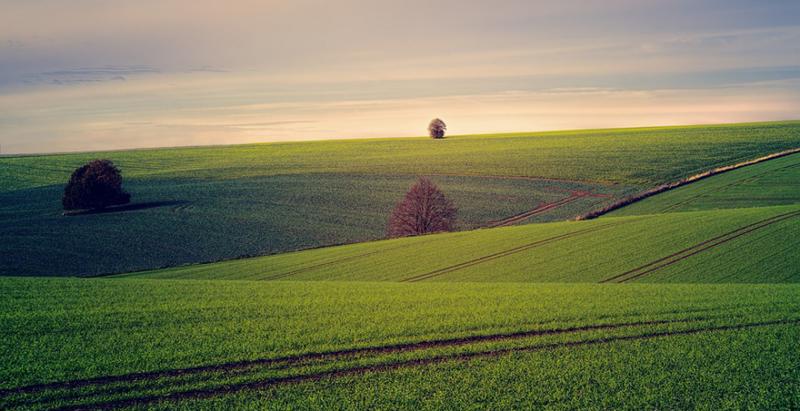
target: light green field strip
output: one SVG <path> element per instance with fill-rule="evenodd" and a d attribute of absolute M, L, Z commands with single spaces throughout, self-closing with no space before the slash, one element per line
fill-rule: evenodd
<path fill-rule="evenodd" d="M 800 121 L 722 125 L 588 130 L 472 136 L 454 136 L 438 141 L 425 138 L 409 138 L 262 144 L 216 147 L 181 148 L 0 158 L 0 192 L 65 183 L 71 171 L 88 160 L 99 157 L 110 158 L 121 167 L 126 178 L 160 178 L 229 179 L 303 173 L 429 174 L 528 176 L 590 181 L 603 181 L 647 187 L 681 178 L 712 168 L 800 146 Z"/>
<path fill-rule="evenodd" d="M 647 339 L 699 333 L 717 334 L 732 329 L 744 334 L 764 327 L 782 329 L 793 326 L 800 304 L 798 285 L 703 285 L 435 284 L 203 281 L 1 278 L 0 289 L 5 297 L 0 303 L 1 352 L 0 387 L 5 408 L 27 401 L 32 406 L 47 404 L 59 406 L 160 396 L 183 391 L 211 390 L 224 397 L 226 389 L 277 378 L 311 375 L 366 367 L 370 369 L 415 362 L 454 357 L 480 358 L 562 346 L 587 347 L 600 341 Z M 467 344 L 446 344 L 380 352 L 387 345 L 443 341 L 476 336 L 497 336 Z M 315 357 L 307 355 L 356 348 L 366 349 L 363 354 Z M 286 365 L 262 361 L 300 354 L 305 360 Z M 55 382 L 68 383 L 61 386 L 17 388 Z M 537 332 L 524 338 L 508 337 L 511 333 Z M 134 373 L 163 371 L 153 376 L 130 376 Z M 89 378 L 101 378 L 97 384 L 80 381 Z M 186 368 L 209 366 L 195 371 Z"/>
<path fill-rule="evenodd" d="M 782 206 L 599 219 L 587 221 L 540 224 L 418 237 L 319 249 L 273 256 L 122 275 L 149 278 L 283 280 L 414 281 L 568 282 L 631 281 L 728 282 L 800 282 L 800 254 L 791 251 L 800 246 L 800 238 L 794 235 L 800 227 L 800 206 Z M 636 273 L 619 276 L 636 269 Z"/>
<path fill-rule="evenodd" d="M 147 407 L 154 410 L 199 409 L 279 410 L 284 409 L 380 409 L 405 410 L 480 409 L 628 410 L 659 409 L 737 410 L 742 409 L 800 409 L 800 363 L 795 344 L 800 337 L 800 327 L 795 325 L 673 336 L 647 340 L 615 341 L 593 345 L 514 353 L 502 356 L 468 361 L 453 361 L 442 364 L 291 384 L 197 400 L 169 401 Z"/>
<path fill-rule="evenodd" d="M 800 153 L 763 162 L 701 180 L 676 189 L 668 191 L 632 204 L 608 214 L 606 216 L 624 216 L 673 212 L 777 205 L 794 204 L 800 203 Z"/>

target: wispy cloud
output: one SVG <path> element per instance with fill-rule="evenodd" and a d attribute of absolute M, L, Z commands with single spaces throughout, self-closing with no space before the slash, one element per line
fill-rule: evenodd
<path fill-rule="evenodd" d="M 465 132 L 631 125 L 785 118 L 799 112 L 796 98 L 800 93 L 800 3 L 751 0 L 626 0 L 535 2 L 520 0 L 481 2 L 411 0 L 403 2 L 344 0 L 334 2 L 238 0 L 231 2 L 170 0 L 132 2 L 39 0 L 7 0 L 0 3 L 0 138 L 5 149 L 33 151 L 336 137 L 418 134 L 418 123 L 433 115 L 446 115 L 454 130 Z"/>

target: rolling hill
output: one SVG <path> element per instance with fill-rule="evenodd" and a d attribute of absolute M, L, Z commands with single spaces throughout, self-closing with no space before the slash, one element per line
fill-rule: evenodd
<path fill-rule="evenodd" d="M 799 122 L 752 125 L 577 132 L 453 138 L 433 151 L 452 154 L 437 165 L 420 163 L 462 207 L 462 228 L 499 227 L 318 248 L 265 256 L 89 278 L 0 277 L 0 354 L 0 409 L 119 409 L 444 408 L 624 408 L 714 408 L 798 409 L 799 364 L 795 346 L 800 334 L 800 280 L 798 175 L 800 155 L 787 156 L 715 176 L 649 198 L 598 219 L 514 224 L 563 219 L 665 181 L 797 145 Z M 375 203 L 387 207 L 415 177 L 396 163 L 394 172 L 367 172 L 365 163 L 335 164 L 332 156 L 312 160 L 333 169 L 304 173 L 301 159 L 350 143 L 286 144 L 289 150 L 308 149 L 312 154 L 295 153 L 296 173 L 268 174 L 287 166 L 274 151 L 279 145 L 151 151 L 164 162 L 163 176 L 148 168 L 143 151 L 120 152 L 120 164 L 133 165 L 128 187 L 155 207 L 61 218 L 51 200 L 61 187 L 47 183 L 48 170 L 22 178 L 24 188 L 4 190 L 2 208 L 3 270 L 23 275 L 102 272 L 201 261 L 271 244 L 278 249 L 335 243 L 346 232 L 354 242 L 382 229 Z M 59 168 L 83 155 L 26 158 L 42 167 Z M 371 143 L 428 147 L 439 142 L 412 140 L 357 142 L 366 154 Z M 558 160 L 568 180 L 555 180 L 559 172 L 539 167 Z M 513 158 L 502 167 L 489 161 L 493 156 Z M 523 163 L 530 164 L 529 173 L 511 177 Z M 536 213 L 550 204 L 560 204 L 555 213 Z M 614 158 L 615 143 L 630 156 Z M 461 144 L 462 158 L 448 151 Z M 684 156 L 670 155 L 680 145 Z"/>
<path fill-rule="evenodd" d="M 451 137 L 441 141 L 419 138 L 314 142 L 142 150 L 33 156 L 0 157 L 0 252 L 6 257 L 0 261 L 0 274 L 54 276 L 109 274 L 285 252 L 382 238 L 388 213 L 418 174 L 431 176 L 460 209 L 461 229 L 508 224 L 565 220 L 637 192 L 709 169 L 800 145 L 800 121 L 770 123 L 596 130 Z M 120 166 L 135 203 L 125 211 L 63 217 L 59 206 L 61 191 L 71 171 L 91 158 L 108 157 Z"/>
<path fill-rule="evenodd" d="M 192 281 L 129 279 L 3 278 L 0 284 L 0 325 L 5 335 L 0 341 L 0 407 L 4 409 L 73 409 L 278 408 L 299 402 L 313 408 L 333 403 L 361 409 L 371 399 L 392 408 L 399 390 L 409 401 L 438 402 L 426 394 L 430 388 L 453 394 L 456 404 L 501 404 L 513 401 L 530 408 L 543 401 L 564 401 L 575 406 L 604 397 L 609 407 L 624 404 L 674 404 L 677 397 L 687 406 L 714 407 L 720 400 L 771 408 L 794 407 L 797 398 L 786 394 L 799 384 L 796 350 L 800 304 L 799 285 L 545 284 L 497 283 L 490 284 L 444 283 L 427 284 L 318 282 Z M 619 385 L 629 386 L 624 396 L 617 395 Z"/>

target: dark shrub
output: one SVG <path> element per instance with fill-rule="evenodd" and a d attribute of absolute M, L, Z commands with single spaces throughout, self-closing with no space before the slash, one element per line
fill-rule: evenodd
<path fill-rule="evenodd" d="M 122 177 L 118 168 L 109 160 L 94 160 L 78 168 L 73 172 L 62 197 L 63 210 L 92 209 L 100 209 L 114 205 L 126 204 L 130 202 L 130 195 L 121 188 Z"/>
<path fill-rule="evenodd" d="M 420 178 L 409 190 L 402 201 L 398 203 L 390 217 L 386 233 L 390 237 L 400 237 L 447 231 L 452 231 L 455 224 L 457 209 L 450 200 L 445 197 L 435 184 L 426 178 Z"/>
<path fill-rule="evenodd" d="M 429 134 L 431 138 L 439 139 L 444 137 L 447 127 L 445 123 L 439 118 L 434 118 L 429 124 L 428 128 Z"/>

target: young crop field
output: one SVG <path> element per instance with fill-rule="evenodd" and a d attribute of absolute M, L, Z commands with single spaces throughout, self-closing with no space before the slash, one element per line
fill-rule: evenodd
<path fill-rule="evenodd" d="M 593 404 L 599 408 L 640 405 L 646 407 L 712 406 L 785 408 L 797 407 L 798 359 L 794 342 L 800 335 L 800 290 L 797 285 L 539 284 L 424 284 L 319 282 L 190 281 L 127 279 L 4 278 L 1 282 L 0 325 L 5 337 L 0 341 L 0 406 L 4 409 L 173 408 L 316 408 L 324 405 L 355 409 L 369 404 L 389 408 L 457 406 L 533 406 L 545 404 L 561 408 Z M 709 395 L 707 391 L 723 381 L 728 384 Z"/>
<path fill-rule="evenodd" d="M 443 234 L 334 247 L 263 257 L 129 274 L 123 275 L 157 278 L 276 280 L 419 281 L 567 282 L 622 282 L 643 281 L 666 282 L 800 282 L 800 255 L 792 251 L 800 247 L 800 240 L 795 234 L 800 228 L 800 208 L 796 206 L 768 207 L 597 219 L 586 221 L 551 223 Z"/>
<path fill-rule="evenodd" d="M 656 195 L 609 213 L 608 216 L 623 216 L 699 210 L 706 210 L 728 208 L 739 208 L 800 203 L 800 153 L 767 161 L 728 172 L 695 182 L 679 188 Z"/>
<path fill-rule="evenodd" d="M 800 155 L 789 155 L 710 177 L 647 199 L 594 220 L 563 221 L 646 189 L 716 167 L 800 145 L 800 122 L 724 126 L 660 128 L 458 137 L 441 141 L 414 139 L 239 146 L 6 158 L 1 162 L 0 215 L 0 289 L 0 410 L 170 409 L 799 409 L 800 394 L 800 235 Z M 62 187 L 54 178 L 94 156 L 109 156 L 120 164 L 136 202 L 124 210 L 63 217 L 58 206 Z M 427 175 L 459 206 L 457 232 L 382 240 L 389 212 L 418 175 Z M 390 147 L 403 155 L 377 155 Z M 56 278 L 88 274 L 99 278 Z"/>
<path fill-rule="evenodd" d="M 151 269 L 381 239 L 391 210 L 418 175 L 430 176 L 459 208 L 459 229 L 566 220 L 645 189 L 716 167 L 800 146 L 800 121 L 727 125 L 591 130 L 450 137 L 440 141 L 423 138 L 383 139 L 184 148 L 32 156 L 0 157 L 0 274 L 50 276 L 95 275 Z M 111 158 L 122 170 L 125 188 L 132 194 L 134 203 L 120 211 L 67 217 L 61 215 L 60 197 L 72 170 L 93 158 Z"/>

